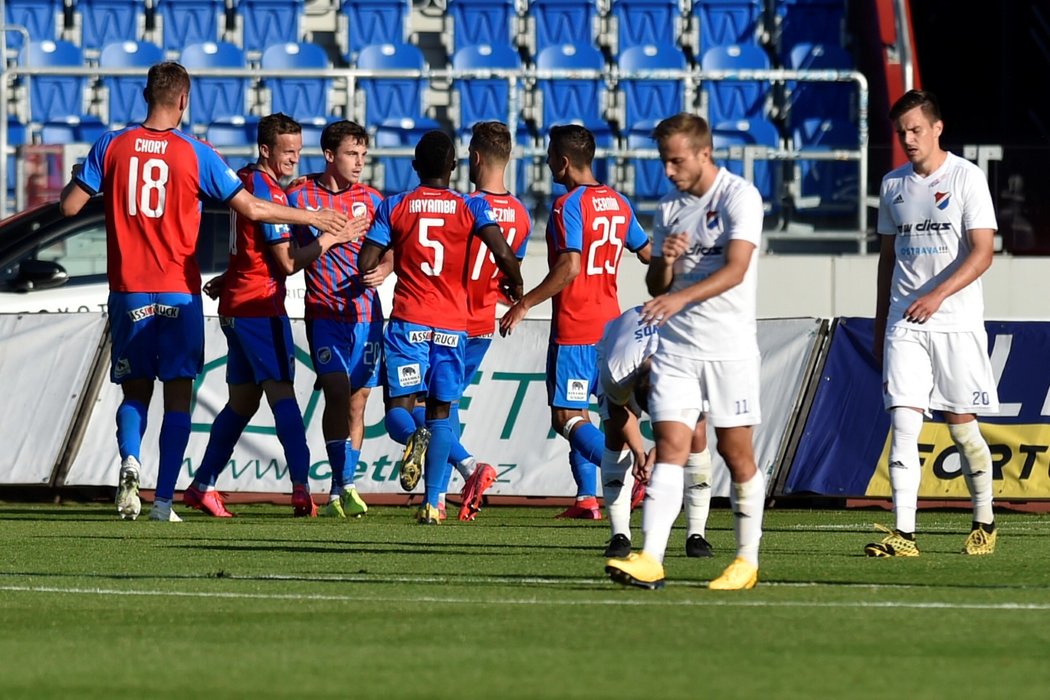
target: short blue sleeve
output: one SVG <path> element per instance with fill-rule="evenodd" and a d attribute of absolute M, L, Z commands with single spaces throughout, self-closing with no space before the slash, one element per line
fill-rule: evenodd
<path fill-rule="evenodd" d="M 472 233 L 485 226 L 490 225 L 498 225 L 495 214 L 487 200 L 482 197 L 469 197 L 465 199 L 467 208 L 474 220 L 472 228 Z"/>
<path fill-rule="evenodd" d="M 93 195 L 101 191 L 103 180 L 103 171 L 105 154 L 116 132 L 107 132 L 100 137 L 91 148 L 80 172 L 75 179 L 86 191 Z"/>
<path fill-rule="evenodd" d="M 244 187 L 235 171 L 231 169 L 217 152 L 210 146 L 192 138 L 184 137 L 194 149 L 198 162 L 198 179 L 201 192 L 214 200 L 225 203 L 231 199 Z"/>
<path fill-rule="evenodd" d="M 385 249 L 391 246 L 391 232 L 390 219 L 391 211 L 394 202 L 400 201 L 401 197 L 393 197 L 382 201 L 376 209 L 375 217 L 364 239 L 374 243 Z"/>
<path fill-rule="evenodd" d="M 582 192 L 582 188 L 571 196 L 566 198 L 563 203 L 560 212 L 558 208 L 554 208 L 554 215 L 560 219 L 561 238 L 559 252 L 570 251 L 582 252 L 583 244 L 583 223 L 580 192 Z"/>

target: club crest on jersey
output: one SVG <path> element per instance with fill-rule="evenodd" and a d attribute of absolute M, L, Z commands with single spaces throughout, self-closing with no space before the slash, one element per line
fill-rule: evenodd
<path fill-rule="evenodd" d="M 447 333 L 439 331 L 434 331 L 433 336 L 433 343 L 436 345 L 446 347 L 458 347 L 460 338 L 459 334 L 451 333 Z"/>
<path fill-rule="evenodd" d="M 707 211 L 706 214 L 706 218 L 705 225 L 707 229 L 712 230 L 717 229 L 719 225 L 719 215 L 717 211 Z"/>
<path fill-rule="evenodd" d="M 354 202 L 351 207 L 351 215 L 356 218 L 367 214 L 367 205 L 363 202 Z"/>
<path fill-rule="evenodd" d="M 951 194 L 950 192 L 935 192 L 934 197 L 937 208 L 941 210 L 945 210 L 949 206 Z"/>
<path fill-rule="evenodd" d="M 588 384 L 584 379 L 576 378 L 569 378 L 566 384 L 566 399 L 570 401 L 586 401 L 588 397 Z"/>
<path fill-rule="evenodd" d="M 330 347 L 323 347 L 318 350 L 317 355 L 319 363 L 324 364 L 328 364 L 332 359 L 332 353 Z"/>
<path fill-rule="evenodd" d="M 408 364 L 397 368 L 399 382 L 402 387 L 419 385 L 422 381 L 418 363 Z"/>

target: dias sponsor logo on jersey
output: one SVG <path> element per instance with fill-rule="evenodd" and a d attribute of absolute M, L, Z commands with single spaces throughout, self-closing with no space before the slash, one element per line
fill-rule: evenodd
<path fill-rule="evenodd" d="M 566 399 L 570 401 L 586 401 L 588 398 L 588 384 L 584 379 L 574 378 L 567 379 L 566 390 Z"/>
<path fill-rule="evenodd" d="M 418 362 L 417 363 L 397 367 L 398 379 L 401 386 L 412 386 L 419 385 L 422 380 Z"/>
<path fill-rule="evenodd" d="M 697 256 L 722 255 L 723 251 L 723 247 L 718 245 L 706 246 L 700 243 L 697 243 L 688 250 L 687 255 L 693 257 Z"/>
<path fill-rule="evenodd" d="M 936 222 L 928 219 L 917 224 L 902 224 L 897 227 L 899 234 L 903 236 L 911 236 L 932 235 L 939 231 L 947 231 L 952 230 L 952 224 L 949 222 Z"/>

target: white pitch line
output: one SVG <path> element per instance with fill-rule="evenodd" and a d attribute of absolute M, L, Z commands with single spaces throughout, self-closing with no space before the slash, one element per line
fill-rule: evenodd
<path fill-rule="evenodd" d="M 458 605 L 490 604 L 496 606 L 516 605 L 523 606 L 559 606 L 578 605 L 613 606 L 709 607 L 778 608 L 932 609 L 1018 611 L 1050 611 L 1050 604 L 1000 603 L 983 604 L 950 602 L 854 601 L 839 602 L 734 600 L 718 597 L 703 599 L 671 600 L 629 598 L 553 600 L 534 598 L 505 598 L 490 600 L 477 598 L 426 596 L 409 598 L 386 596 L 360 596 L 313 594 L 279 594 L 220 592 L 104 589 L 98 588 L 69 588 L 34 586 L 0 586 L 0 591 L 124 597 L 218 598 L 233 599 L 371 603 L 403 603 L 407 602 Z"/>

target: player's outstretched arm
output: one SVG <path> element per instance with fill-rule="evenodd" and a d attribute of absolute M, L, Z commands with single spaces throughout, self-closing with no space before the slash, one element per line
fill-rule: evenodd
<path fill-rule="evenodd" d="M 642 263 L 647 265 L 651 263 L 652 255 L 652 244 L 648 242 L 645 246 L 635 251 L 635 254 Z"/>
<path fill-rule="evenodd" d="M 646 275 L 647 288 L 651 296 L 655 297 L 668 291 L 673 280 L 673 263 L 686 252 L 688 245 L 688 235 L 681 232 L 668 234 L 662 243 L 659 255 L 651 257 Z"/>
<path fill-rule="evenodd" d="M 725 264 L 709 276 L 675 292 L 661 294 L 643 305 L 642 318 L 646 323 L 663 326 L 669 318 L 691 304 L 715 297 L 740 284 L 743 280 L 746 274 L 756 247 L 754 243 L 741 239 L 730 240 L 727 247 Z"/>
<path fill-rule="evenodd" d="M 313 210 L 293 208 L 258 198 L 242 189 L 229 202 L 229 206 L 239 214 L 253 221 L 280 224 L 311 226 L 323 232 L 337 232 L 347 227 L 349 219 L 345 213 L 329 209 Z"/>
<path fill-rule="evenodd" d="M 887 235 L 880 235 L 880 255 L 877 270 L 877 291 L 874 334 L 872 350 L 874 355 L 880 366 L 882 364 L 885 335 L 890 304 L 890 300 L 893 271 L 896 265 L 895 242 L 895 236 Z"/>
<path fill-rule="evenodd" d="M 81 166 L 76 164 L 73 169 L 72 176 L 61 192 L 59 203 L 62 214 L 67 217 L 73 216 L 80 212 L 83 207 L 89 200 L 91 195 L 79 183 L 76 175 L 80 172 Z"/>
<path fill-rule="evenodd" d="M 502 336 L 508 335 L 525 316 L 529 309 L 549 299 L 566 287 L 579 274 L 581 267 L 581 257 L 579 251 L 563 251 L 559 255 L 554 265 L 539 285 L 525 295 L 510 308 L 500 320 L 500 332 Z"/>
<path fill-rule="evenodd" d="M 373 288 L 379 288 L 387 278 L 392 273 L 394 258 L 392 250 L 387 250 L 382 256 L 376 267 L 369 271 L 362 274 L 361 279 L 362 284 L 366 287 Z"/>
<path fill-rule="evenodd" d="M 324 231 L 307 245 L 301 246 L 292 240 L 274 244 L 270 248 L 271 257 L 285 275 L 291 275 L 312 263 L 334 246 L 353 241 L 364 235 L 368 228 L 367 217 L 361 216 L 350 220 L 348 226 L 335 232 Z"/>
<path fill-rule="evenodd" d="M 386 248 L 371 240 L 365 239 L 362 243 L 358 256 L 358 270 L 364 275 L 374 271 L 377 267 L 386 250 Z"/>

